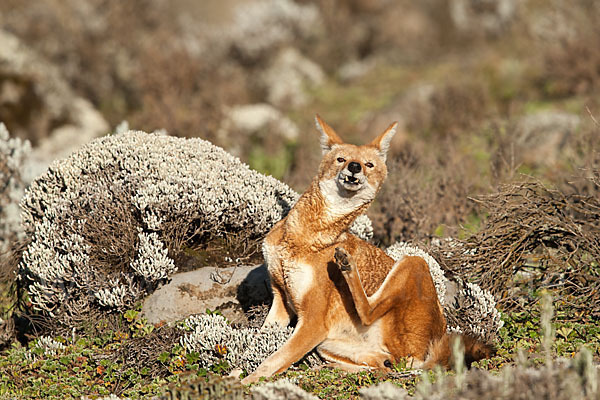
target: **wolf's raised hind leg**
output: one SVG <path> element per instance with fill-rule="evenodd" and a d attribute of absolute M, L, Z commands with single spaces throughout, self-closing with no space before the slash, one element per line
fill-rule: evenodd
<path fill-rule="evenodd" d="M 413 270 L 413 265 L 404 265 L 406 259 L 396 263 L 389 273 L 379 289 L 372 296 L 367 297 L 361 282 L 355 262 L 352 256 L 347 253 L 345 249 L 337 247 L 334 254 L 335 260 L 341 271 L 349 287 L 355 306 L 357 312 L 362 323 L 368 326 L 380 318 L 396 305 L 408 281 Z M 417 265 L 416 268 L 422 268 L 422 266 Z"/>

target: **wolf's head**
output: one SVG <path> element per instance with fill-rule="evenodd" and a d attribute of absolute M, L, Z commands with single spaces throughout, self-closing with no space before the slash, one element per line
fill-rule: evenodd
<path fill-rule="evenodd" d="M 343 206 L 353 209 L 371 202 L 375 197 L 387 175 L 386 156 L 390 142 L 396 131 L 397 123 L 392 124 L 371 142 L 365 145 L 358 146 L 344 143 L 334 130 L 317 115 L 316 120 L 316 125 L 321 134 L 321 146 L 323 150 L 323 158 L 320 165 L 318 174 L 319 186 L 326 199 L 335 206 Z"/>

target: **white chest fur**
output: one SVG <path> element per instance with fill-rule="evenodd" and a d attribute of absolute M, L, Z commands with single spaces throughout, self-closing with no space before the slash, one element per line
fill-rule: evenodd
<path fill-rule="evenodd" d="M 350 196 L 342 196 L 337 183 L 337 179 L 330 179 L 325 181 L 320 181 L 319 186 L 320 190 L 325 199 L 327 204 L 326 211 L 328 215 L 334 218 L 341 217 L 351 214 L 362 206 L 372 201 L 376 194 L 375 188 L 367 183 L 358 191 Z"/>

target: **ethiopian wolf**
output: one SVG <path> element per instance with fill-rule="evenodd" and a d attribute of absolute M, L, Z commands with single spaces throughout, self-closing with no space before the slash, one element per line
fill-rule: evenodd
<path fill-rule="evenodd" d="M 353 371 L 366 368 L 387 370 L 402 358 L 411 358 L 414 366 L 430 367 L 436 364 L 448 366 L 450 354 L 445 318 L 426 262 L 421 257 L 406 257 L 397 262 L 376 247 L 349 233 L 349 228 L 358 216 L 364 213 L 374 199 L 387 175 L 386 154 L 397 127 L 395 122 L 368 144 L 360 146 L 344 143 L 332 128 L 317 116 L 316 123 L 321 135 L 323 157 L 316 177 L 285 218 L 277 223 L 265 238 L 263 249 L 271 280 L 274 301 L 264 323 L 287 326 L 295 315 L 297 321 L 293 334 L 285 344 L 261 364 L 243 383 L 250 383 L 285 370 L 315 347 L 322 358 L 343 369 Z M 472 361 L 488 356 L 488 347 L 464 336 L 466 359 Z"/>

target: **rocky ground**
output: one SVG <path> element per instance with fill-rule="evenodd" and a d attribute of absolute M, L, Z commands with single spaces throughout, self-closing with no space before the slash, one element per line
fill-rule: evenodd
<path fill-rule="evenodd" d="M 429 252 L 448 280 L 472 284 L 493 295 L 504 324 L 494 335 L 499 354 L 472 371 L 414 376 L 400 364 L 392 375 L 307 369 L 316 361 L 306 360 L 285 376 L 304 391 L 321 398 L 449 397 L 473 398 L 494 392 L 496 397 L 596 398 L 599 353 L 600 211 L 600 56 L 598 52 L 600 5 L 589 1 L 442 0 L 412 1 L 356 0 L 335 3 L 326 0 L 128 1 L 4 1 L 0 3 L 0 122 L 0 186 L 1 318 L 0 397 L 15 398 L 115 395 L 132 398 L 218 390 L 261 399 L 299 390 L 288 381 L 248 390 L 212 376 L 228 374 L 239 357 L 222 349 L 208 356 L 181 339 L 197 331 L 205 321 L 181 322 L 188 314 L 207 310 L 227 316 L 234 329 L 255 329 L 265 312 L 265 297 L 248 301 L 264 281 L 255 271 L 241 306 L 238 285 L 249 265 L 261 265 L 260 240 L 271 224 L 282 215 L 315 174 L 320 152 L 312 118 L 318 113 L 350 142 L 363 142 L 395 120 L 401 125 L 388 156 L 389 180 L 356 231 L 383 249 L 402 241 Z M 155 133 L 145 139 L 118 139 L 130 129 Z M 554 314 L 540 306 L 546 293 L 552 296 Z M 408 390 L 380 387 L 364 391 L 386 380 Z M 171 312 L 178 300 L 193 308 Z M 226 165 L 226 175 L 208 164 Z M 222 147 L 225 151 L 208 146 L 197 137 Z M 286 335 L 273 332 L 273 344 Z M 230 282 L 223 288 L 214 286 L 215 281 Z M 464 311 L 475 303 L 460 301 Z M 247 170 L 245 165 L 276 180 Z"/>

